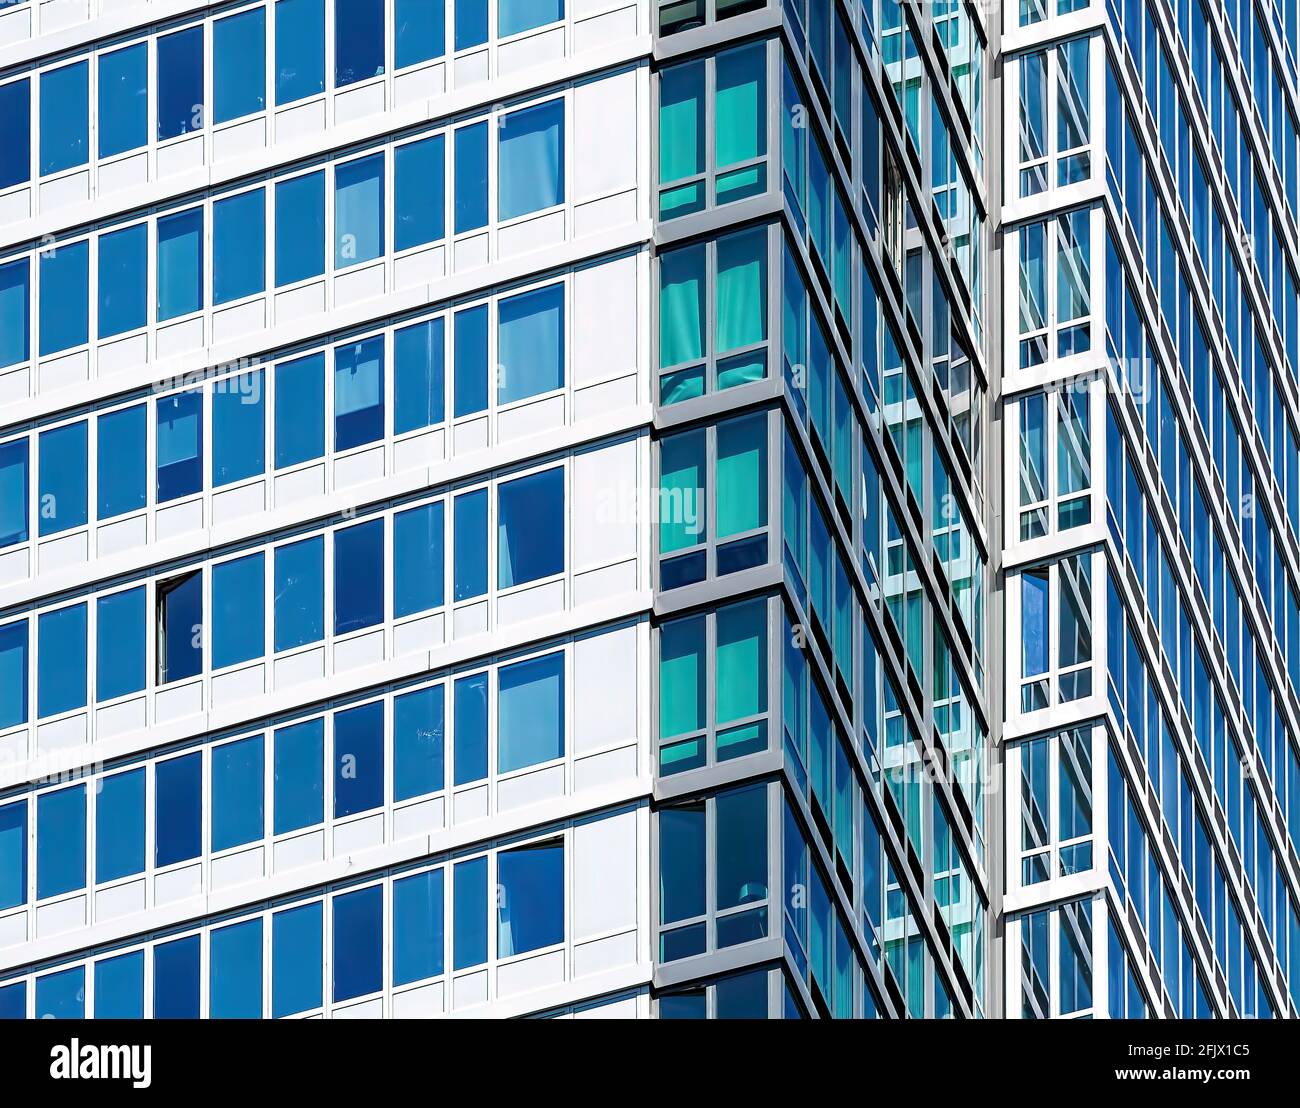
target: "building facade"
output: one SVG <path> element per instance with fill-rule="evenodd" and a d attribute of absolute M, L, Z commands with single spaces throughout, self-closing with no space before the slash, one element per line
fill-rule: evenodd
<path fill-rule="evenodd" d="M 862 0 L 26 0 L 0 3 L 0 1017 L 299 1017 L 1011 1018 L 1295 1015 L 1300 951 L 1300 700 L 1295 7 L 1029 0 L 1004 6 Z"/>

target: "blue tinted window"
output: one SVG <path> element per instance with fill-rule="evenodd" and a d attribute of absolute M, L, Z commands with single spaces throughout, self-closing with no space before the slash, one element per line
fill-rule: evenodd
<path fill-rule="evenodd" d="M 487 592 L 487 489 L 481 489 L 454 498 L 454 599 L 458 601 L 481 595 Z"/>
<path fill-rule="evenodd" d="M 213 298 L 216 305 L 263 291 L 265 287 L 265 225 L 264 190 L 258 189 L 214 202 L 213 208 Z"/>
<path fill-rule="evenodd" d="M 455 49 L 459 51 L 486 42 L 488 35 L 488 17 L 487 0 L 455 0 L 454 24 L 455 30 Z"/>
<path fill-rule="evenodd" d="M 212 665 L 215 670 L 260 657 L 265 653 L 265 583 L 264 555 L 260 552 L 242 558 L 217 564 L 212 567 L 212 596 L 213 624 Z"/>
<path fill-rule="evenodd" d="M 383 211 L 384 207 L 384 157 L 383 152 L 337 166 L 335 173 L 335 266 L 340 269 L 379 257 L 384 251 Z"/>
<path fill-rule="evenodd" d="M 321 275 L 325 270 L 325 213 L 324 172 L 320 171 L 277 183 L 275 189 L 276 229 L 276 283 L 278 287 Z"/>
<path fill-rule="evenodd" d="M 454 784 L 460 785 L 483 779 L 487 776 L 487 674 L 480 674 L 456 680 L 454 688 L 454 758 Z"/>
<path fill-rule="evenodd" d="M 341 344 L 335 349 L 335 449 L 341 451 L 381 439 L 384 435 L 384 340 L 382 334 L 357 343 Z"/>
<path fill-rule="evenodd" d="M 0 727 L 10 727 L 26 722 L 28 714 L 28 623 L 24 620 L 0 626 Z"/>
<path fill-rule="evenodd" d="M 98 246 L 98 335 L 101 339 L 144 327 L 147 321 L 147 259 L 148 231 L 147 224 L 140 224 L 120 231 L 101 235 Z"/>
<path fill-rule="evenodd" d="M 83 241 L 68 245 L 58 246 L 40 254 L 39 316 L 40 320 L 40 352 L 42 356 L 84 344 L 88 341 L 89 288 L 88 283 L 88 242 Z"/>
<path fill-rule="evenodd" d="M 272 1012 L 275 1019 L 320 1007 L 322 1002 L 323 949 L 322 936 L 323 905 L 319 901 L 277 913 L 272 918 Z"/>
<path fill-rule="evenodd" d="M 144 1019 L 144 951 L 137 951 L 96 962 L 94 968 L 94 1015 L 96 1019 Z"/>
<path fill-rule="evenodd" d="M 97 600 L 96 623 L 96 700 L 101 702 L 144 689 L 146 652 L 145 591 L 142 586 L 125 591 L 102 596 Z"/>
<path fill-rule="evenodd" d="M 503 38 L 557 21 L 564 17 L 564 0 L 498 0 L 498 34 Z"/>
<path fill-rule="evenodd" d="M 498 403 L 504 404 L 560 388 L 564 383 L 564 286 L 557 284 L 501 300 L 499 307 Z"/>
<path fill-rule="evenodd" d="M 28 258 L 23 259 L 0 266 L 0 368 L 26 361 L 30 355 L 29 311 L 30 307 L 29 266 Z"/>
<path fill-rule="evenodd" d="M 660 923 L 670 923 L 700 915 L 706 911 L 705 860 L 705 808 L 703 802 L 677 807 L 666 807 L 660 813 L 659 827 L 660 871 Z"/>
<path fill-rule="evenodd" d="M 278 0 L 275 11 L 276 33 L 276 103 L 282 105 L 320 93 L 324 88 L 324 0 Z"/>
<path fill-rule="evenodd" d="M 27 541 L 29 534 L 28 526 L 29 506 L 29 448 L 27 439 L 23 438 L 0 444 L 0 548 Z"/>
<path fill-rule="evenodd" d="M 333 899 L 333 1000 L 337 1002 L 379 991 L 383 988 L 383 886 L 372 887 L 337 896 Z"/>
<path fill-rule="evenodd" d="M 36 980 L 35 999 L 35 1014 L 37 1019 L 83 1019 L 85 1014 L 85 982 L 84 967 L 79 966 L 41 977 Z"/>
<path fill-rule="evenodd" d="M 213 447 L 212 452 L 213 486 L 219 486 L 264 473 L 265 467 L 265 432 L 263 374 L 261 369 L 232 375 L 217 382 L 213 392 Z"/>
<path fill-rule="evenodd" d="M 161 503 L 199 492 L 203 486 L 203 393 L 195 390 L 159 398 L 156 403 L 156 500 Z"/>
<path fill-rule="evenodd" d="M 212 1019 L 262 1018 L 263 955 L 262 920 L 258 918 L 212 931 L 210 940 L 209 1015 Z"/>
<path fill-rule="evenodd" d="M 453 871 L 453 967 L 458 970 L 482 964 L 487 958 L 487 858 L 482 857 L 456 864 Z"/>
<path fill-rule="evenodd" d="M 193 935 L 157 945 L 154 950 L 153 1018 L 158 1019 L 197 1019 L 200 1015 L 200 936 Z"/>
<path fill-rule="evenodd" d="M 335 0 L 335 81 L 337 88 L 383 74 L 385 46 L 385 0 Z"/>
<path fill-rule="evenodd" d="M 84 888 L 86 881 L 86 792 L 84 783 L 40 795 L 37 801 L 37 898 L 42 899 Z"/>
<path fill-rule="evenodd" d="M 203 810 L 202 783 L 202 756 L 197 752 L 157 763 L 155 777 L 155 865 L 162 866 L 196 857 L 200 854 Z"/>
<path fill-rule="evenodd" d="M 26 1018 L 26 984 L 23 980 L 18 982 L 0 987 L 0 1020 L 18 1020 Z"/>
<path fill-rule="evenodd" d="M 231 743 L 214 746 L 212 750 L 212 805 L 211 850 L 218 851 L 262 839 L 264 833 L 263 806 L 265 765 L 263 736 L 258 735 Z"/>
<path fill-rule="evenodd" d="M 85 61 L 42 73 L 40 81 L 40 164 L 42 176 L 85 164 L 89 154 L 89 64 Z"/>
<path fill-rule="evenodd" d="M 564 659 L 562 651 L 500 668 L 499 677 L 498 710 L 498 771 L 504 773 L 561 757 L 564 752 Z"/>
<path fill-rule="evenodd" d="M 87 424 L 82 421 L 41 433 L 39 437 L 38 503 L 39 531 L 42 536 L 56 533 L 85 524 L 87 519 Z"/>
<path fill-rule="evenodd" d="M 395 0 L 395 29 L 396 67 L 401 68 L 441 56 L 445 50 L 444 3 L 432 3 L 427 0 Z"/>
<path fill-rule="evenodd" d="M 9 909 L 27 901 L 27 830 L 26 821 L 27 801 L 22 800 L 0 806 L 0 909 Z"/>
<path fill-rule="evenodd" d="M 162 640 L 159 662 L 158 684 L 164 684 L 194 676 L 202 671 L 202 635 L 203 629 L 202 610 L 202 576 L 200 570 L 162 583 L 158 586 L 159 634 Z"/>
<path fill-rule="evenodd" d="M 384 708 L 382 703 L 374 703 L 336 713 L 334 719 L 334 816 L 339 818 L 380 807 L 384 802 Z"/>
<path fill-rule="evenodd" d="M 317 719 L 276 730 L 274 748 L 274 831 L 277 835 L 318 824 L 323 821 L 323 781 L 324 741 L 323 720 Z"/>
<path fill-rule="evenodd" d="M 442 423 L 445 412 L 445 325 L 441 317 L 395 331 L 394 339 L 394 431 L 398 434 Z"/>
<path fill-rule="evenodd" d="M 95 828 L 96 844 L 95 881 L 100 883 L 142 872 L 145 867 L 145 770 L 141 768 L 105 777 L 97 783 Z"/>
<path fill-rule="evenodd" d="M 564 942 L 564 860 L 562 842 L 554 841 L 498 853 L 497 940 L 497 956 L 504 958 Z"/>
<path fill-rule="evenodd" d="M 384 617 L 384 597 L 385 585 L 383 539 L 383 520 L 376 520 L 361 525 L 336 531 L 334 537 L 334 633 L 338 635 L 382 622 Z"/>
<path fill-rule="evenodd" d="M 323 572 L 324 540 L 319 536 L 277 548 L 275 552 L 274 631 L 276 652 L 318 641 L 324 637 L 323 592 Z"/>
<path fill-rule="evenodd" d="M 157 72 L 157 137 L 160 141 L 200 129 L 204 124 L 204 45 L 202 24 L 158 39 L 156 44 Z"/>
<path fill-rule="evenodd" d="M 393 977 L 395 986 L 440 975 L 444 967 L 444 907 L 443 870 L 439 869 L 396 880 L 393 887 Z"/>
<path fill-rule="evenodd" d="M 43 718 L 85 706 L 87 693 L 87 606 L 83 603 L 41 614 L 38 621 L 38 715 Z"/>
<path fill-rule="evenodd" d="M 203 213 L 200 207 L 158 219 L 157 227 L 157 317 L 160 322 L 200 310 L 203 306 Z"/>
<path fill-rule="evenodd" d="M 564 567 L 564 477 L 562 469 L 556 468 L 500 484 L 498 493 L 498 587 L 505 588 L 562 572 Z"/>
<path fill-rule="evenodd" d="M 454 413 L 457 418 L 487 409 L 488 310 L 486 304 L 456 312 L 454 319 Z"/>
<path fill-rule="evenodd" d="M 564 146 L 563 135 L 564 101 L 556 100 L 508 114 L 502 120 L 499 131 L 499 190 L 498 219 L 506 220 L 561 203 L 564 199 Z"/>
<path fill-rule="evenodd" d="M 31 135 L 30 79 L 23 79 L 0 86 L 0 189 L 30 180 L 31 172 L 30 161 Z"/>
<path fill-rule="evenodd" d="M 485 121 L 455 130 L 455 196 L 454 201 L 456 234 L 485 226 L 488 220 L 487 203 L 488 153 L 488 127 Z"/>
<path fill-rule="evenodd" d="M 444 136 L 439 135 L 395 148 L 395 227 L 394 231 L 395 249 L 400 250 L 438 240 L 444 237 L 444 186 L 445 178 L 444 155 Z"/>
<path fill-rule="evenodd" d="M 434 503 L 396 514 L 394 520 L 394 617 L 400 617 L 441 606 L 444 602 L 444 535 L 442 503 Z"/>
<path fill-rule="evenodd" d="M 265 106 L 265 11 L 261 7 L 215 22 L 213 26 L 214 83 L 214 122 L 218 124 L 263 110 Z"/>
<path fill-rule="evenodd" d="M 277 365 L 275 372 L 275 466 L 281 468 L 321 457 L 324 452 L 324 354 L 316 354 Z"/>
<path fill-rule="evenodd" d="M 145 507 L 147 498 L 146 443 L 146 407 L 141 404 L 100 416 L 97 426 L 97 513 L 100 521 Z"/>
<path fill-rule="evenodd" d="M 444 783 L 444 690 L 441 685 L 397 697 L 394 703 L 394 800 L 399 801 L 442 790 Z"/>
<path fill-rule="evenodd" d="M 148 48 L 146 43 L 140 43 L 101 56 L 98 63 L 98 151 L 101 159 L 146 145 L 148 139 L 148 97 L 147 80 Z"/>

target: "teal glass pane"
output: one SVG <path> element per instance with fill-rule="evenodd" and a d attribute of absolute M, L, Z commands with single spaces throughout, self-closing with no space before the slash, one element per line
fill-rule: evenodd
<path fill-rule="evenodd" d="M 765 602 L 761 600 L 719 609 L 717 616 L 717 662 L 715 721 L 720 724 L 765 712 L 767 706 L 766 669 L 766 622 Z"/>
<path fill-rule="evenodd" d="M 701 173 L 704 169 L 704 107 L 705 65 L 701 60 L 663 70 L 660 77 L 659 142 L 660 182 L 669 183 Z"/>
<path fill-rule="evenodd" d="M 766 153 L 766 42 L 762 42 L 719 54 L 716 63 L 716 97 L 715 142 L 716 164 L 719 168 L 760 157 Z"/>
<path fill-rule="evenodd" d="M 659 736 L 663 739 L 700 730 L 705 726 L 705 696 L 706 686 L 705 663 L 706 624 L 704 616 L 697 616 L 666 623 L 660 629 L 660 717 Z"/>
<path fill-rule="evenodd" d="M 756 529 L 767 524 L 767 475 L 766 418 L 760 415 L 720 424 L 717 433 L 718 452 L 717 469 L 717 533 L 719 538 Z"/>
<path fill-rule="evenodd" d="M 717 245 L 718 269 L 717 302 L 717 349 L 719 353 L 760 342 L 767 338 L 767 260 L 766 256 L 767 238 L 765 227 L 756 230 L 721 238 Z"/>
<path fill-rule="evenodd" d="M 660 552 L 664 554 L 696 546 L 703 541 L 705 532 L 704 503 L 704 473 L 705 439 L 703 431 L 693 431 L 663 439 L 660 448 L 660 465 L 659 542 Z"/>
<path fill-rule="evenodd" d="M 702 244 L 666 252 L 660 256 L 660 368 L 701 359 L 704 355 L 704 294 L 706 275 L 706 247 Z"/>

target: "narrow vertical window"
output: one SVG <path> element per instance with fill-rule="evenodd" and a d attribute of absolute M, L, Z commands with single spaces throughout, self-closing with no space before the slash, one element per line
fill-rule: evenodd
<path fill-rule="evenodd" d="M 156 45 L 156 71 L 157 139 L 162 141 L 201 129 L 206 125 L 204 91 L 204 28 L 200 25 L 158 39 Z"/>
<path fill-rule="evenodd" d="M 148 89 L 147 85 L 148 47 L 146 43 L 140 43 L 100 56 L 98 62 L 98 153 L 100 158 L 107 158 L 145 145 L 148 140 Z"/>
<path fill-rule="evenodd" d="M 30 266 L 27 257 L 0 266 L 0 369 L 26 361 L 30 356 Z"/>
<path fill-rule="evenodd" d="M 45 356 L 85 344 L 89 335 L 89 242 L 83 241 L 53 247 L 39 254 L 39 311 L 40 355 Z"/>
<path fill-rule="evenodd" d="M 384 74 L 385 34 L 385 0 L 335 0 L 335 85 L 339 88 Z"/>
<path fill-rule="evenodd" d="M 277 288 L 322 275 L 325 267 L 325 211 L 324 172 L 316 172 L 277 183 L 275 187 L 275 276 Z"/>
<path fill-rule="evenodd" d="M 705 170 L 705 105 L 704 101 L 705 67 L 703 62 L 693 62 L 663 70 L 660 75 L 659 154 L 660 176 L 659 215 L 662 220 L 702 210 L 705 200 L 702 176 Z"/>
<path fill-rule="evenodd" d="M 265 193 L 262 188 L 213 202 L 213 304 L 220 304 L 261 292 L 265 290 Z"/>
<path fill-rule="evenodd" d="M 214 122 L 219 124 L 259 112 L 265 109 L 265 46 L 266 40 L 265 9 L 259 7 L 213 22 L 213 58 Z"/>
<path fill-rule="evenodd" d="M 40 167 L 43 176 L 86 164 L 89 154 L 89 65 L 85 61 L 43 72 L 40 79 Z"/>
<path fill-rule="evenodd" d="M 0 189 L 28 181 L 31 175 L 31 129 L 30 78 L 23 78 L 0 86 Z"/>
<path fill-rule="evenodd" d="M 283 105 L 324 92 L 324 0 L 277 0 L 275 7 L 275 34 L 276 104 Z"/>
<path fill-rule="evenodd" d="M 767 187 L 766 163 L 767 139 L 766 43 L 763 42 L 718 54 L 716 61 L 716 114 L 714 124 L 716 183 L 716 203 L 723 204 L 764 192 Z"/>

